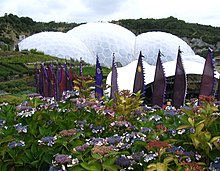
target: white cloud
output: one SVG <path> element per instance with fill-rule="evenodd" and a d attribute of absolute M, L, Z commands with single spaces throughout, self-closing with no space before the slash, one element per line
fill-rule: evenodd
<path fill-rule="evenodd" d="M 209 2 L 205 1 L 197 0 L 186 0 L 182 1 L 172 0 L 108 0 L 40 0 L 1 0 L 0 5 L 0 15 L 2 16 L 6 13 L 11 13 L 20 16 L 27 16 L 31 18 L 36 21 L 42 21 L 46 22 L 53 21 L 76 22 L 81 23 L 81 22 L 104 21 L 109 21 L 113 20 L 133 18 L 133 19 L 142 18 L 165 18 L 171 16 L 178 17 L 176 18 L 184 20 L 187 22 L 197 23 L 216 26 L 220 26 L 220 15 L 219 11 L 220 1 L 218 0 L 209 0 Z"/>

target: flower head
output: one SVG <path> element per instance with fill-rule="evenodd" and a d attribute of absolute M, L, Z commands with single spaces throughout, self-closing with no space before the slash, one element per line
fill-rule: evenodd
<path fill-rule="evenodd" d="M 96 154 L 104 155 L 110 153 L 112 150 L 113 152 L 113 147 L 111 146 L 94 146 L 94 148 L 92 150 L 93 153 L 98 153 Z"/>
<path fill-rule="evenodd" d="M 154 141 L 150 141 L 148 144 L 148 147 L 151 148 L 164 148 L 172 146 L 171 145 L 165 142 L 156 140 L 152 140 Z"/>
<path fill-rule="evenodd" d="M 52 137 L 54 136 L 48 136 L 46 137 L 41 138 L 41 140 L 38 140 L 40 146 L 41 145 L 46 145 L 52 147 L 53 145 L 53 143 L 54 145 L 57 138 L 56 136 Z"/>
<path fill-rule="evenodd" d="M 14 141 L 10 143 L 9 142 L 8 147 L 12 149 L 13 148 L 17 147 L 21 147 L 25 146 L 25 142 L 23 141 Z"/>
<path fill-rule="evenodd" d="M 27 126 L 22 126 L 22 123 L 17 123 L 19 124 L 14 125 L 15 129 L 19 132 L 17 133 L 27 133 Z"/>
<path fill-rule="evenodd" d="M 54 163 L 59 164 L 70 164 L 72 160 L 72 157 L 68 155 L 60 154 L 58 154 L 55 158 L 55 159 Z"/>
<path fill-rule="evenodd" d="M 218 171 L 220 170 L 220 157 L 216 157 L 214 161 L 210 163 L 209 170 Z"/>
<path fill-rule="evenodd" d="M 127 167 L 131 165 L 131 160 L 129 159 L 125 156 L 120 156 L 120 157 L 116 159 L 114 163 L 119 166 L 123 167 L 123 168 Z"/>
<path fill-rule="evenodd" d="M 83 152 L 89 147 L 89 143 L 86 143 L 80 146 L 76 146 L 78 147 L 73 148 L 73 152 L 80 151 L 78 152 Z"/>
<path fill-rule="evenodd" d="M 63 136 L 68 137 L 73 135 L 77 133 L 77 130 L 75 129 L 71 129 L 67 130 L 64 130 L 60 132 L 60 135 Z"/>

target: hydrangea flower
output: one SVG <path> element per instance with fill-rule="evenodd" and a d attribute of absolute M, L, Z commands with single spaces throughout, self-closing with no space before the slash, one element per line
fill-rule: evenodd
<path fill-rule="evenodd" d="M 9 127 L 5 126 L 6 122 L 5 120 L 1 120 L 0 118 L 0 128 L 8 129 L 7 128 Z"/>
<path fill-rule="evenodd" d="M 98 153 L 96 154 L 104 155 L 109 153 L 113 151 L 113 147 L 111 146 L 94 146 L 94 148 L 92 150 L 93 153 Z"/>
<path fill-rule="evenodd" d="M 136 152 L 131 155 L 133 159 L 137 162 L 143 159 L 144 155 L 144 152 L 142 151 L 140 152 Z"/>
<path fill-rule="evenodd" d="M 76 146 L 78 147 L 73 148 L 73 152 L 78 152 L 76 151 L 83 152 L 89 147 L 89 143 L 86 143 L 80 146 Z"/>
<path fill-rule="evenodd" d="M 127 128 L 132 126 L 130 122 L 126 121 L 115 121 L 110 124 L 112 126 L 125 127 Z"/>
<path fill-rule="evenodd" d="M 214 161 L 210 163 L 209 170 L 214 171 L 220 171 L 220 157 L 216 157 Z"/>
<path fill-rule="evenodd" d="M 87 140 L 88 141 L 90 145 L 95 146 L 96 145 L 101 146 L 107 143 L 107 140 L 103 138 L 94 138 Z"/>
<path fill-rule="evenodd" d="M 39 145 L 46 145 L 52 147 L 53 145 L 53 143 L 54 145 L 57 138 L 56 136 L 52 137 L 54 136 L 49 136 L 41 138 L 41 140 L 38 140 Z"/>
<path fill-rule="evenodd" d="M 117 165 L 122 167 L 123 168 L 129 167 L 131 164 L 131 160 L 129 159 L 125 156 L 120 156 L 120 157 L 116 159 L 114 163 Z"/>
<path fill-rule="evenodd" d="M 154 115 L 150 117 L 149 120 L 149 121 L 153 120 L 158 121 L 161 119 L 162 119 L 162 117 L 158 115 Z"/>
<path fill-rule="evenodd" d="M 60 154 L 58 154 L 55 158 L 54 163 L 57 164 L 70 164 L 72 159 L 72 157 L 68 155 Z"/>
<path fill-rule="evenodd" d="M 177 132 L 175 129 L 168 129 L 167 132 L 169 135 L 176 136 Z"/>
<path fill-rule="evenodd" d="M 79 163 L 79 160 L 77 158 L 73 159 L 72 160 L 72 156 L 69 155 L 59 154 L 55 157 L 54 161 L 52 161 L 53 166 L 50 167 L 49 171 L 66 171 L 66 166 L 69 167 L 70 167 Z M 60 167 L 61 165 L 61 170 L 59 169 Z"/>
<path fill-rule="evenodd" d="M 75 129 L 70 129 L 68 130 L 64 130 L 60 132 L 61 137 L 62 136 L 69 137 L 77 133 L 77 130 Z"/>
<path fill-rule="evenodd" d="M 142 127 L 140 130 L 141 133 L 147 134 L 153 130 L 152 128 Z"/>
<path fill-rule="evenodd" d="M 149 161 L 154 160 L 155 160 L 158 155 L 157 153 L 151 153 L 153 154 L 149 154 L 144 157 L 144 162 L 148 163 Z"/>
<path fill-rule="evenodd" d="M 17 147 L 21 147 L 25 146 L 25 142 L 23 141 L 13 141 L 9 143 L 8 146 L 8 147 L 12 149 L 13 148 Z"/>
<path fill-rule="evenodd" d="M 29 117 L 33 115 L 35 113 L 36 109 L 29 106 L 21 106 L 18 108 L 22 111 L 18 112 L 17 111 L 17 116 L 21 116 L 21 118 L 25 117 Z"/>
<path fill-rule="evenodd" d="M 122 140 L 121 136 L 115 135 L 116 136 L 108 137 L 107 139 L 107 143 L 114 145 L 120 143 Z"/>
<path fill-rule="evenodd" d="M 17 123 L 19 124 L 14 125 L 15 129 L 19 132 L 17 133 L 27 133 L 27 126 L 22 126 L 22 123 Z"/>
<path fill-rule="evenodd" d="M 90 129 L 91 129 L 93 133 L 98 134 L 96 133 L 101 133 L 106 129 L 104 127 L 100 126 L 96 126 L 92 124 L 90 125 Z"/>
<path fill-rule="evenodd" d="M 185 129 L 181 129 L 179 130 L 178 130 L 177 134 L 181 135 L 187 131 Z"/>

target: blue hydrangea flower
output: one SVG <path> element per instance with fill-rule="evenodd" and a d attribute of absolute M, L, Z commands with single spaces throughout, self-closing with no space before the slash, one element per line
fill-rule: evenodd
<path fill-rule="evenodd" d="M 9 142 L 8 147 L 12 149 L 13 148 L 17 147 L 21 147 L 25 146 L 25 142 L 23 141 L 14 141 L 10 143 Z"/>
<path fill-rule="evenodd" d="M 53 145 L 53 143 L 54 145 L 57 138 L 56 136 L 52 137 L 54 136 L 48 136 L 46 137 L 41 138 L 41 140 L 38 140 L 40 146 L 41 145 L 46 145 L 52 147 Z"/>
<path fill-rule="evenodd" d="M 125 168 L 131 165 L 131 160 L 129 159 L 125 156 L 120 156 L 120 157 L 116 159 L 114 163 L 117 165 L 122 167 Z"/>
<path fill-rule="evenodd" d="M 209 170 L 216 171 L 220 171 L 220 157 L 216 157 L 214 161 L 210 163 Z"/>
<path fill-rule="evenodd" d="M 17 123 L 19 124 L 14 125 L 15 129 L 19 132 L 17 133 L 27 133 L 27 126 L 22 126 L 22 123 Z"/>

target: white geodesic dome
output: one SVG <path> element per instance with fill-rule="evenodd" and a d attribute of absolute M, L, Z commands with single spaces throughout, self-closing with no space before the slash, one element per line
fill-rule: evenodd
<path fill-rule="evenodd" d="M 84 61 L 91 64 L 95 64 L 95 57 L 91 54 L 89 50 L 82 41 L 75 37 L 61 32 L 41 32 L 28 37 L 20 42 L 18 45 L 20 50 L 27 50 L 36 49 L 37 51 L 41 51 L 48 55 L 49 55 L 61 58 L 68 59 L 72 58 L 73 59 L 78 60 L 82 57 Z"/>
<path fill-rule="evenodd" d="M 23 40 L 19 43 L 19 50 L 25 50 L 36 49 L 49 55 L 67 59 L 72 58 L 78 60 L 81 58 L 87 63 L 91 64 L 95 64 L 97 54 L 102 66 L 111 67 L 113 54 L 115 54 L 115 60 L 124 66 L 137 59 L 141 50 L 144 57 L 144 61 L 151 65 L 155 65 L 159 49 L 163 55 L 161 56 L 162 62 L 172 61 L 176 60 L 178 49 L 180 47 L 182 54 L 182 58 L 186 60 L 200 62 L 200 63 L 205 62 L 203 58 L 195 54 L 189 45 L 181 39 L 169 33 L 155 31 L 151 32 L 143 33 L 137 36 L 127 29 L 118 25 L 110 23 L 87 23 L 74 28 L 66 33 L 58 32 L 43 32 L 35 34 Z"/>
<path fill-rule="evenodd" d="M 149 32 L 143 33 L 139 35 L 136 38 L 135 51 L 135 55 L 137 58 L 141 50 L 144 57 L 144 61 L 151 65 L 155 65 L 156 63 L 157 58 L 159 50 L 160 50 L 163 55 L 161 57 L 162 62 L 172 61 L 176 59 L 177 57 L 178 50 L 179 46 L 182 52 L 182 57 L 184 60 L 184 56 L 191 56 L 195 55 L 195 54 L 189 45 L 184 41 L 176 36 L 169 33 L 162 32 L 156 31 L 152 31 L 154 32 Z"/>
<path fill-rule="evenodd" d="M 120 62 L 123 67 L 136 59 L 136 57 L 134 57 L 134 48 L 135 40 L 136 36 L 132 32 L 125 28 L 121 26 L 115 24 L 109 23 L 87 23 L 74 28 L 66 33 L 69 35 L 72 35 L 79 38 L 89 49 L 92 53 L 94 57 L 98 55 L 101 65 L 108 66 L 106 67 L 111 67 L 112 62 L 113 52 L 115 55 L 115 60 L 116 62 Z"/>

